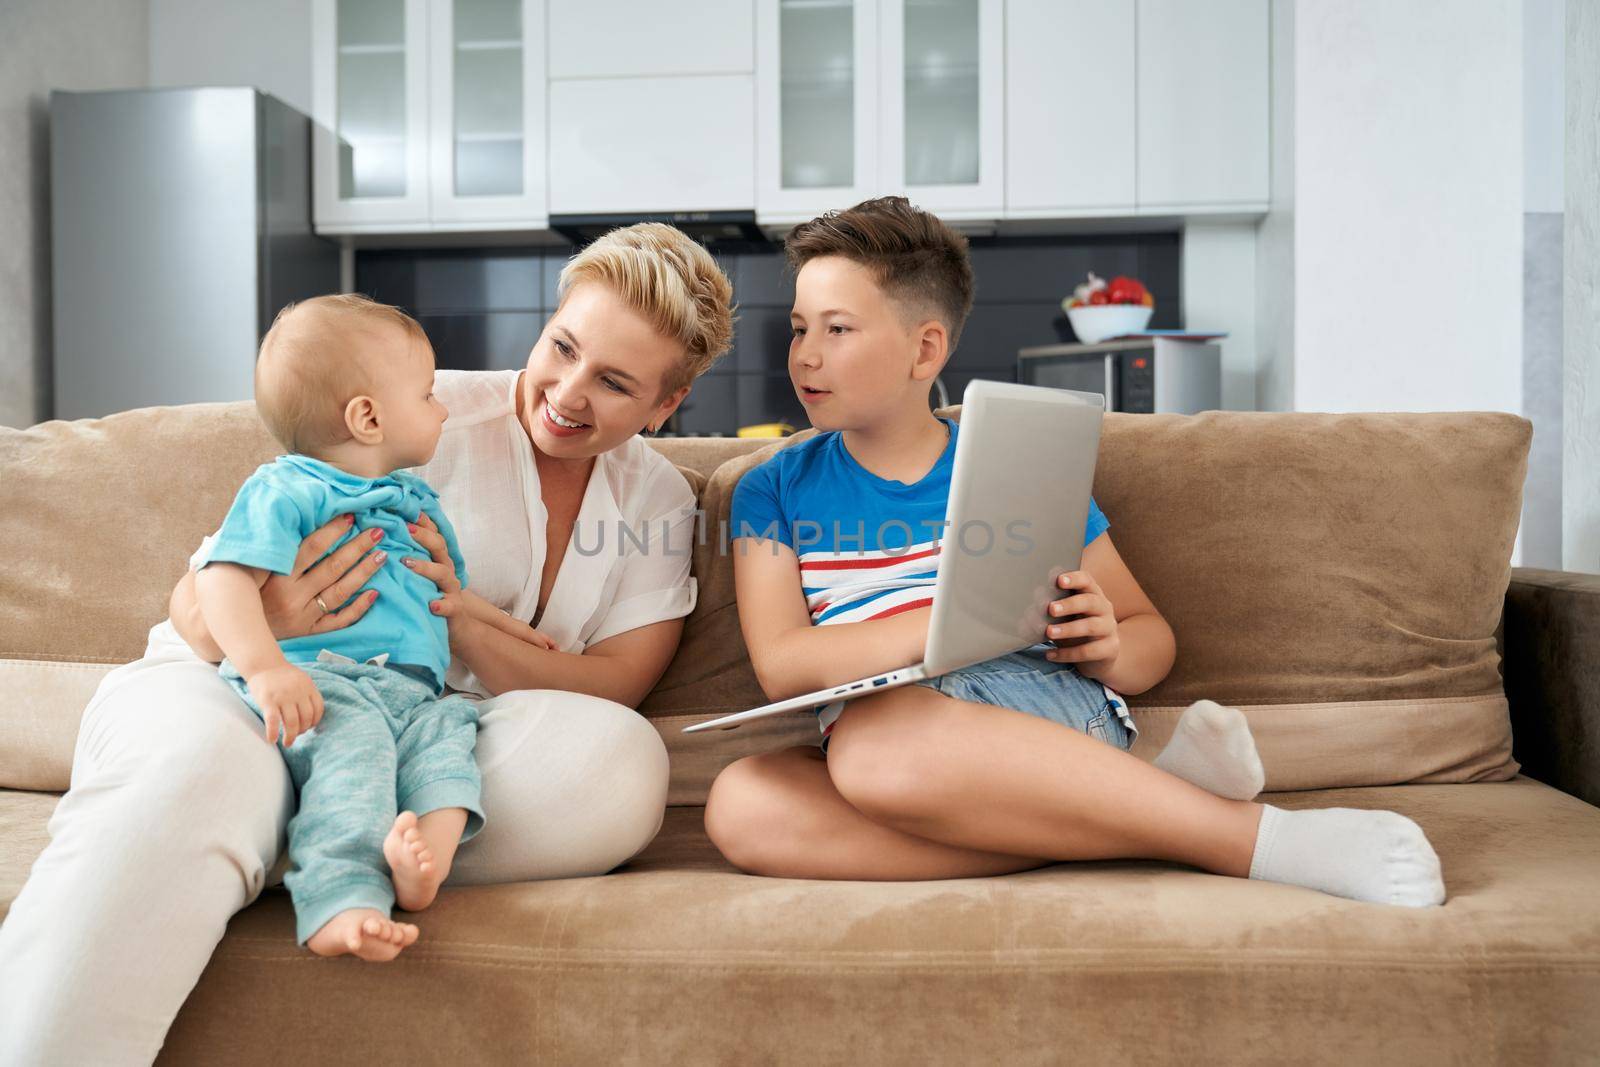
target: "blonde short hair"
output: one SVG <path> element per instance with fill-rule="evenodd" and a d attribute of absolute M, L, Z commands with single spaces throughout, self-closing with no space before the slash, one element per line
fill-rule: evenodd
<path fill-rule="evenodd" d="M 400 349 L 392 344 L 383 349 L 370 342 L 387 330 L 399 329 L 407 339 L 428 344 L 421 325 L 399 308 L 379 303 L 361 294 L 324 295 L 281 308 L 262 341 L 255 369 L 255 396 L 259 417 L 288 452 L 313 453 L 350 438 L 343 414 L 350 399 L 369 391 L 384 370 L 382 358 L 374 358 L 374 349 L 384 353 Z"/>
<path fill-rule="evenodd" d="M 679 340 L 687 352 L 678 373 L 670 376 L 664 391 L 670 393 L 705 373 L 729 348 L 733 336 L 732 284 L 703 246 L 671 225 L 645 222 L 609 231 L 570 259 L 560 274 L 557 297 L 562 303 L 573 287 L 584 282 L 600 282 L 646 319 L 663 335 Z"/>

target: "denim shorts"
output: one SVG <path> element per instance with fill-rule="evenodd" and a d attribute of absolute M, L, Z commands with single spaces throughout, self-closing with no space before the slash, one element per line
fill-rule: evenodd
<path fill-rule="evenodd" d="M 915 683 L 960 700 L 1009 708 L 1060 724 L 1095 737 L 1127 752 L 1138 734 L 1124 700 L 1094 680 L 1082 676 L 1071 663 L 1052 662 L 1044 656 L 1056 646 L 1045 643 Z M 828 738 L 825 734 L 821 745 L 827 751 Z"/>

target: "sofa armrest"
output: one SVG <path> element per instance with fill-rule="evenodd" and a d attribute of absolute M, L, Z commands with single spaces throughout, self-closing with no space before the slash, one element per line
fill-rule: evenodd
<path fill-rule="evenodd" d="M 1514 568 L 1508 590 L 1500 630 L 1502 669 L 1514 735 L 1514 755 L 1526 774 L 1600 807 L 1600 575 L 1522 568 Z"/>

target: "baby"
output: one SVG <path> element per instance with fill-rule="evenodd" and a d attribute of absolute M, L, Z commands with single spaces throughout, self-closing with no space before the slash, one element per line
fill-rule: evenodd
<path fill-rule="evenodd" d="M 477 705 L 457 695 L 442 696 L 449 657 L 447 622 L 429 609 L 441 590 L 409 564 L 430 558 L 412 534 L 416 524 L 434 526 L 449 548 L 458 582 L 468 582 L 456 538 L 432 487 L 406 470 L 432 458 L 448 411 L 433 395 L 434 354 L 419 325 L 401 311 L 358 296 L 327 296 L 284 308 L 261 343 L 255 378 L 257 411 L 289 454 L 259 468 L 242 487 L 217 534 L 202 551 L 195 587 L 206 626 L 225 655 L 220 671 L 264 722 L 267 740 L 281 744 L 300 803 L 287 831 L 291 868 L 285 879 L 296 911 L 297 941 L 320 955 L 354 954 L 368 960 L 389 960 L 417 939 L 417 927 L 389 919 L 394 904 L 413 912 L 429 906 L 450 871 L 457 846 L 481 830 L 480 777 L 474 757 Z M 359 596 L 375 598 L 366 613 L 348 628 L 277 641 L 266 620 L 259 589 L 270 575 L 290 573 L 303 538 L 341 514 L 351 527 L 339 541 L 368 538 L 383 563 Z M 499 611 L 477 597 L 462 594 L 470 612 Z"/>

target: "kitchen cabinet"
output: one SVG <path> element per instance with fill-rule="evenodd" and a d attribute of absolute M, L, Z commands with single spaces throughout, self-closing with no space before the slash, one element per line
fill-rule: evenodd
<path fill-rule="evenodd" d="M 697 0 L 693 3 L 643 2 L 636 0 L 549 0 L 549 69 L 551 79 L 590 77 L 642 77 L 679 75 L 748 74 L 754 71 L 754 0 Z"/>
<path fill-rule="evenodd" d="M 757 167 L 756 206 L 759 221 L 779 224 L 804 220 L 826 209 L 848 206 L 879 192 L 879 0 L 756 0 L 756 121 Z"/>
<path fill-rule="evenodd" d="M 1008 0 L 1006 11 L 1005 215 L 1009 218 L 1042 218 L 1134 213 L 1137 200 L 1136 167 L 1136 0 Z"/>
<path fill-rule="evenodd" d="M 895 193 L 950 218 L 997 218 L 1004 207 L 1004 0 L 757 0 L 756 34 L 758 219 L 767 225 L 791 223 L 874 196 Z"/>
<path fill-rule="evenodd" d="M 516 223 L 542 226 L 546 213 L 545 51 L 542 38 L 543 4 L 534 0 L 431 0 L 430 66 L 431 106 L 429 135 L 432 220 L 435 224 Z"/>
<path fill-rule="evenodd" d="M 405 227 L 426 224 L 430 210 L 428 162 L 427 0 L 316 0 L 313 9 L 313 113 L 314 222 L 319 230 L 328 231 L 343 226 Z"/>
<path fill-rule="evenodd" d="M 1188 214 L 1212 211 L 1265 211 L 1269 200 L 1269 0 L 1137 0 L 1137 200 L 1140 214 Z"/>
<path fill-rule="evenodd" d="M 316 227 L 324 234 L 425 232 L 443 230 L 537 229 L 546 225 L 545 0 L 313 0 L 313 101 L 317 123 L 313 151 Z"/>
<path fill-rule="evenodd" d="M 760 223 L 778 228 L 874 196 L 897 192 L 950 220 L 1039 220 L 1082 217 L 1242 215 L 1265 211 L 1268 200 L 1269 0 L 733 0 L 682 6 L 621 0 L 313 0 L 315 222 L 322 234 L 544 230 L 551 215 L 755 210 Z"/>
<path fill-rule="evenodd" d="M 879 66 L 881 71 L 880 182 L 883 192 L 903 194 L 921 206 L 946 218 L 997 218 L 1004 205 L 1005 45 L 1003 0 L 882 0 Z"/>
<path fill-rule="evenodd" d="M 755 153 L 751 135 L 755 122 L 755 93 L 752 74 L 645 78 L 588 78 L 551 82 L 550 215 L 730 210 L 749 211 L 755 199 Z"/>

